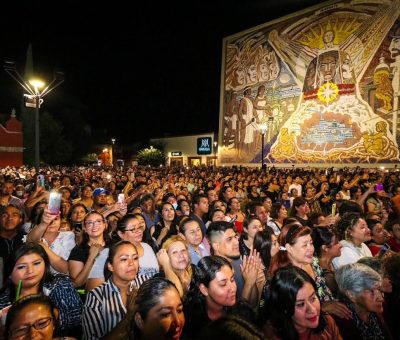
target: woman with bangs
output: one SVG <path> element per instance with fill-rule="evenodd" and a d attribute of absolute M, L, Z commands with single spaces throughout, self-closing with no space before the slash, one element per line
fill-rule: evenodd
<path fill-rule="evenodd" d="M 293 222 L 283 227 L 278 239 L 280 245 L 278 253 L 273 257 L 271 265 L 271 274 L 274 275 L 278 269 L 290 265 L 298 267 L 304 270 L 316 283 L 318 296 L 322 303 L 322 310 L 337 315 L 344 318 L 351 318 L 350 310 L 341 303 L 335 301 L 333 296 L 327 285 L 323 276 L 321 267 L 319 265 L 318 258 L 314 257 L 314 247 L 311 235 L 312 232 L 310 228 L 302 225 L 298 222 Z"/>
<path fill-rule="evenodd" d="M 70 276 L 76 288 L 77 287 L 85 287 L 89 291 L 98 286 L 104 282 L 104 265 L 106 261 L 111 240 L 107 232 L 107 224 L 103 215 L 93 210 L 84 217 L 82 241 L 73 248 L 68 259 L 68 265 Z"/>

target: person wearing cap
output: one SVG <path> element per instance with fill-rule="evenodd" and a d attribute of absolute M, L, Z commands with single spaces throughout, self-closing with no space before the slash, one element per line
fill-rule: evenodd
<path fill-rule="evenodd" d="M 95 210 L 101 212 L 107 210 L 107 197 L 108 193 L 107 190 L 101 187 L 97 188 L 93 191 L 93 203 L 92 210 Z"/>
<path fill-rule="evenodd" d="M 94 202 L 92 207 L 92 211 L 96 211 L 100 213 L 106 218 L 110 214 L 114 212 L 118 212 L 123 216 L 125 215 L 127 211 L 127 207 L 126 203 L 119 203 L 119 202 L 112 205 L 108 205 L 107 202 L 107 197 L 109 193 L 105 188 L 99 187 L 100 188 L 96 188 L 93 192 L 93 198 Z"/>

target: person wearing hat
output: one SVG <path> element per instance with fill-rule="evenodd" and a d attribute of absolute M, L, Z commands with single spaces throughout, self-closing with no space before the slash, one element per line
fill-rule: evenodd
<path fill-rule="evenodd" d="M 93 203 L 92 210 L 97 210 L 95 211 L 103 212 L 107 210 L 107 199 L 108 191 L 100 186 L 93 191 Z"/>

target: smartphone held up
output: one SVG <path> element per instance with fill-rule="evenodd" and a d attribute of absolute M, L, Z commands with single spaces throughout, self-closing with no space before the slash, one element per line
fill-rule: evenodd
<path fill-rule="evenodd" d="M 51 192 L 49 196 L 48 210 L 50 214 L 54 215 L 58 215 L 60 211 L 61 201 L 61 193 L 53 192 Z"/>
<path fill-rule="evenodd" d="M 121 192 L 118 196 L 118 203 L 123 204 L 125 201 L 125 195 L 122 193 Z"/>

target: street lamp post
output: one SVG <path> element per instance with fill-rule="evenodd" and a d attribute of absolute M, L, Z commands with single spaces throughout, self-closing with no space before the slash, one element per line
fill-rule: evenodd
<path fill-rule="evenodd" d="M 261 155 L 261 169 L 263 169 L 264 163 L 264 142 L 265 136 L 267 129 L 267 125 L 264 123 L 259 126 L 259 127 L 262 137 Z"/>
<path fill-rule="evenodd" d="M 217 148 L 218 142 L 216 141 L 215 140 L 213 144 L 214 146 L 214 164 L 216 167 L 217 163 Z"/>
<path fill-rule="evenodd" d="M 32 80 L 26 81 L 19 73 L 16 68 L 15 62 L 10 61 L 6 61 L 4 65 L 4 70 L 15 80 L 22 86 L 24 90 L 30 94 L 24 94 L 27 100 L 26 106 L 35 108 L 35 170 L 38 175 L 39 171 L 40 160 L 39 123 L 39 112 L 40 106 L 43 101 L 42 98 L 59 85 L 64 81 L 64 77 L 63 73 L 59 72 L 55 72 L 54 78 L 50 84 L 41 91 L 45 84 L 41 81 L 37 80 Z"/>
<path fill-rule="evenodd" d="M 114 146 L 116 139 L 114 138 L 111 139 L 112 143 L 112 167 L 114 167 L 114 153 L 115 149 Z"/>

